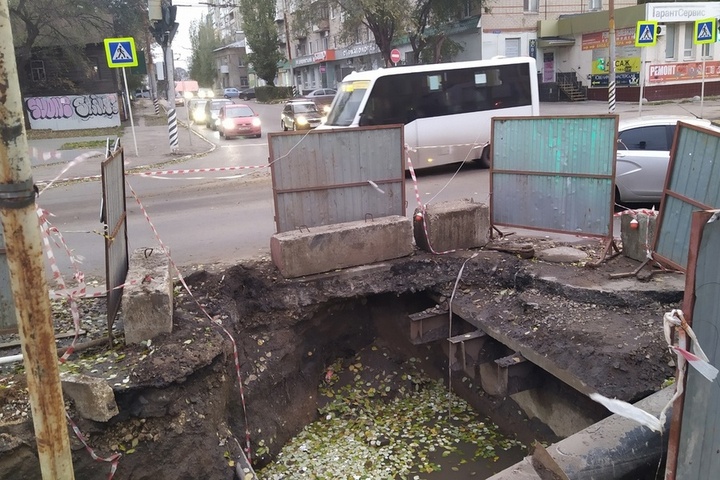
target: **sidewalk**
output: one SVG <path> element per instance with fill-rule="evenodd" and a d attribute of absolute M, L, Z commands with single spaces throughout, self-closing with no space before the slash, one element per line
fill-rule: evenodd
<path fill-rule="evenodd" d="M 132 127 L 129 120 L 122 124 L 125 128 L 120 141 L 124 148 L 126 169 L 130 169 L 148 165 L 160 165 L 178 161 L 214 150 L 215 146 L 194 133 L 191 138 L 186 125 L 178 123 L 178 137 L 179 145 L 176 153 L 171 153 L 166 116 L 162 107 L 159 115 L 155 115 L 153 103 L 148 99 L 138 99 L 133 105 L 134 129 L 138 155 L 136 153 Z M 64 144 L 74 142 L 85 142 L 95 140 L 106 140 L 106 137 L 90 136 L 33 140 L 28 140 L 29 153 L 34 181 L 40 183 L 86 177 L 99 176 L 101 172 L 101 163 L 104 159 L 104 148 L 90 148 L 67 150 L 58 150 Z M 178 118 L 182 120 L 185 116 L 184 107 L 178 107 Z M 70 163 L 82 156 L 74 165 Z M 116 140 L 112 137 L 111 144 Z"/>

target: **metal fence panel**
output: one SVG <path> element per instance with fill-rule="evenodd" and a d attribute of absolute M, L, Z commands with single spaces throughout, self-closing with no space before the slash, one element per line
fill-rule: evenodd
<path fill-rule="evenodd" d="M 680 270 L 684 270 L 687 266 L 691 215 L 692 211 L 720 208 L 720 163 L 717 159 L 720 155 L 720 132 L 680 122 L 676 131 L 670 161 L 667 183 L 658 221 L 656 238 L 653 250 L 657 259 Z"/>
<path fill-rule="evenodd" d="M 595 236 L 612 237 L 615 158 L 617 141 L 617 116 L 604 116 L 493 118 L 492 130 L 491 217 L 493 224 Z"/>
<path fill-rule="evenodd" d="M 3 230 L 0 227 L 0 334 L 8 333 L 17 331 L 17 320 L 14 301 L 12 290 L 9 267 L 7 261 Z"/>
<path fill-rule="evenodd" d="M 293 133 L 269 134 L 270 155 L 277 231 L 279 233 L 300 228 L 362 220 L 366 218 L 405 214 L 405 189 L 403 128 L 398 126 L 315 131 L 305 134 Z"/>
<path fill-rule="evenodd" d="M 125 189 L 124 152 L 121 148 L 102 162 L 103 219 L 107 229 L 105 239 L 107 310 L 108 334 L 112 337 L 112 325 L 119 310 L 122 298 L 122 288 L 117 288 L 125 283 L 129 265 L 126 213 Z"/>
<path fill-rule="evenodd" d="M 692 368 L 689 368 L 682 412 L 682 424 L 679 441 L 676 479 L 706 479 L 715 478 L 720 468 L 720 456 L 717 451 L 720 440 L 720 391 L 717 387 L 717 378 L 714 383 L 709 381 Z M 717 267 L 717 260 L 720 256 L 720 220 L 712 223 L 705 223 L 697 253 L 697 264 L 692 272 L 688 271 L 688 275 L 694 275 L 695 283 L 694 294 L 695 302 L 692 311 L 692 326 L 704 351 L 713 365 L 720 366 L 720 304 L 720 271 Z"/>

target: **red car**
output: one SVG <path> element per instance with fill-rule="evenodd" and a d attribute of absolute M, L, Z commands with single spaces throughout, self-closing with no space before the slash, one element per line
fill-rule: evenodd
<path fill-rule="evenodd" d="M 257 138 L 261 138 L 261 122 L 258 114 L 253 111 L 249 106 L 242 104 L 229 104 L 223 106 L 220 110 L 218 117 L 219 131 L 220 136 L 227 139 L 238 136 L 253 136 Z"/>

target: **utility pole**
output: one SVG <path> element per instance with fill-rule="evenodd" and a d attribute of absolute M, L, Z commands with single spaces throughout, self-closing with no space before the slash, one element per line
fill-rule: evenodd
<path fill-rule="evenodd" d="M 74 480 L 74 475 L 59 372 L 59 366 L 43 259 L 42 241 L 35 202 L 35 192 L 30 165 L 19 81 L 7 0 L 0 0 L 0 92 L 0 126 L 4 135 L 0 144 L 0 218 L 2 222 L 11 282 L 25 368 L 38 454 L 43 480 Z"/>
<path fill-rule="evenodd" d="M 616 102 L 616 80 L 615 63 L 616 55 L 615 50 L 616 46 L 615 33 L 614 8 L 614 0 L 609 0 L 609 67 L 608 90 L 608 111 L 611 115 L 615 112 Z"/>
<path fill-rule="evenodd" d="M 167 107 L 169 140 L 171 151 L 174 152 L 178 150 L 178 135 L 177 118 L 175 106 L 174 65 L 171 43 L 177 31 L 179 24 L 175 22 L 177 7 L 172 5 L 170 1 L 160 5 L 160 14 L 156 8 L 150 10 L 150 20 L 154 21 L 151 30 L 154 37 L 163 50 L 165 64 L 167 87 Z M 156 20 L 157 15 L 161 15 L 160 19 Z"/>
<path fill-rule="evenodd" d="M 291 44 L 289 27 L 287 17 L 287 4 L 286 0 L 283 0 L 283 21 L 285 30 L 286 42 L 286 46 L 288 59 L 290 78 L 290 85 L 293 91 L 293 97 L 295 94 L 295 80 L 294 69 L 292 63 L 292 51 Z"/>

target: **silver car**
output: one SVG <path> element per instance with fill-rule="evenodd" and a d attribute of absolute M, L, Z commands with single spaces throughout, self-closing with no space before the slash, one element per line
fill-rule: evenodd
<path fill-rule="evenodd" d="M 663 193 L 671 149 L 677 122 L 681 121 L 706 128 L 714 128 L 709 120 L 678 116 L 646 116 L 633 119 L 623 120 L 619 122 L 616 169 L 616 202 L 659 203 Z"/>

